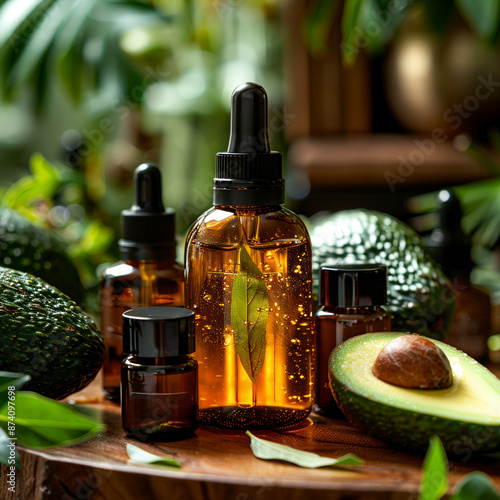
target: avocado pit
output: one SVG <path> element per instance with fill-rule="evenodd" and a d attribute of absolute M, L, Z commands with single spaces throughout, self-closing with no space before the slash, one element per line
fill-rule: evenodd
<path fill-rule="evenodd" d="M 429 339 L 415 335 L 405 335 L 396 338 L 389 342 L 379 353 L 372 368 L 373 375 L 383 381 L 391 384 L 408 388 L 428 389 L 428 390 L 449 388 L 453 383 L 453 375 L 450 363 L 444 352 Z"/>

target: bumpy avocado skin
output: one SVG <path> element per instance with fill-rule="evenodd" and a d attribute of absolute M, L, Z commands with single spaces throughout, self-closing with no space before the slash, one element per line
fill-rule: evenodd
<path fill-rule="evenodd" d="M 487 426 L 458 420 L 459 416 L 451 415 L 449 419 L 419 412 L 406 410 L 385 404 L 362 396 L 352 390 L 342 375 L 342 357 L 341 350 L 349 349 L 349 340 L 334 350 L 330 357 L 329 381 L 332 393 L 338 405 L 349 420 L 366 433 L 395 446 L 406 449 L 424 452 L 428 449 L 429 440 L 434 434 L 439 436 L 446 451 L 458 459 L 468 460 L 472 454 L 481 454 L 498 450 L 500 446 L 500 424 Z M 402 334 L 378 333 L 358 336 L 367 342 L 375 335 L 385 335 L 394 338 Z M 489 373 L 486 378 L 494 378 L 494 374 Z M 437 345 L 442 346 L 441 342 L 436 341 Z"/>
<path fill-rule="evenodd" d="M 54 399 L 61 399 L 86 386 L 95 376 L 101 367 L 104 355 L 104 343 L 101 335 L 94 322 L 68 297 L 40 279 L 26 273 L 0 267 L 0 370 L 28 374 L 32 379 L 22 387 Z"/>
<path fill-rule="evenodd" d="M 81 303 L 84 298 L 85 290 L 81 282 L 77 269 L 66 253 L 62 242 L 57 239 L 53 234 L 34 225 L 23 216 L 12 210 L 5 208 L 0 208 L 0 265 L 32 274 L 42 279 L 72 298 L 76 303 Z"/>
<path fill-rule="evenodd" d="M 311 236 L 316 293 L 319 279 L 319 268 L 323 265 L 338 265 L 348 263 L 376 263 L 388 266 L 388 301 L 385 309 L 392 315 L 392 331 L 411 332 L 441 340 L 445 336 L 452 316 L 455 303 L 455 297 L 449 281 L 430 256 L 419 235 L 408 226 L 392 216 L 380 212 L 357 209 L 334 213 L 312 227 Z"/>

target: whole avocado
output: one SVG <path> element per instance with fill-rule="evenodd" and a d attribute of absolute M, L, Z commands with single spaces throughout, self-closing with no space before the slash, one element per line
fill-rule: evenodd
<path fill-rule="evenodd" d="M 54 399 L 61 399 L 85 387 L 95 376 L 102 365 L 104 354 L 104 343 L 102 337 L 93 320 L 82 311 L 72 300 L 55 288 L 38 278 L 20 271 L 0 267 L 0 371 L 23 373 L 31 376 L 31 380 L 25 384 L 24 389 L 34 391 Z"/>
<path fill-rule="evenodd" d="M 8 208 L 0 208 L 0 265 L 32 274 L 38 277 L 57 288 L 70 297 L 77 303 L 81 303 L 84 298 L 85 290 L 81 282 L 77 269 L 66 253 L 64 243 L 52 233 L 34 225 L 26 218 L 20 214 Z"/>
<path fill-rule="evenodd" d="M 337 212 L 324 218 L 312 227 L 311 234 L 313 265 L 316 288 L 318 282 L 319 270 L 322 265 L 338 265 L 350 263 L 373 263 L 386 265 L 388 269 L 388 292 L 386 310 L 392 315 L 392 331 L 415 332 L 438 340 L 443 338 L 449 326 L 455 303 L 455 297 L 449 281 L 433 260 L 424 245 L 420 236 L 406 224 L 387 214 L 361 209 Z"/>

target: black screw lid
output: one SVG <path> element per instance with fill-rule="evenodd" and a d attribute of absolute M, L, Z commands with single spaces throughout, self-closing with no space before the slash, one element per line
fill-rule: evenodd
<path fill-rule="evenodd" d="M 470 239 L 464 232 L 461 225 L 462 217 L 462 211 L 460 201 L 452 191 L 446 190 L 441 190 L 438 194 L 438 206 L 437 210 L 438 216 L 438 222 L 437 226 L 428 237 L 424 238 L 425 243 L 429 249 L 433 257 L 446 275 L 450 278 L 459 278 L 468 279 L 473 267 L 473 262 L 471 258 L 471 243 Z"/>
<path fill-rule="evenodd" d="M 195 351 L 194 312 L 188 309 L 177 307 L 145 307 L 127 311 L 122 315 L 123 321 L 123 351 L 127 354 L 132 354 L 142 357 L 168 357 L 189 354 Z"/>
<path fill-rule="evenodd" d="M 232 94 L 231 107 L 231 130 L 228 148 L 227 152 L 221 152 L 216 154 L 216 171 L 214 180 L 213 199 L 215 205 L 275 205 L 284 203 L 284 181 L 282 177 L 282 160 L 280 152 L 270 150 L 268 131 L 268 100 L 266 91 L 263 87 L 254 83 L 245 83 L 238 86 Z"/>
<path fill-rule="evenodd" d="M 136 190 L 135 203 L 130 209 L 122 211 L 122 237 L 119 241 L 119 248 L 125 260 L 175 260 L 175 211 L 170 208 L 165 208 L 162 201 L 162 184 L 160 171 L 154 164 L 146 163 L 136 168 L 134 175 Z"/>
<path fill-rule="evenodd" d="M 320 270 L 320 304 L 335 307 L 362 307 L 377 306 L 386 304 L 387 298 L 387 267 L 374 264 L 347 264 L 336 266 L 322 266 Z"/>

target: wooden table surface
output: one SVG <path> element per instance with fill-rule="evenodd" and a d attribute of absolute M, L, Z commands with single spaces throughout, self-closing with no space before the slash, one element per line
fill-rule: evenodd
<path fill-rule="evenodd" d="M 0 498 L 28 500 L 64 499 L 149 500 L 163 499 L 172 500 L 260 500 L 311 499 L 312 494 L 319 499 L 418 499 L 423 455 L 392 449 L 376 440 L 367 438 L 345 421 L 326 418 L 314 414 L 302 425 L 297 428 L 255 432 L 256 436 L 335 458 L 352 451 L 366 462 L 361 466 L 341 469 L 328 468 L 306 469 L 282 462 L 258 460 L 251 452 L 249 437 L 242 432 L 231 432 L 200 428 L 192 438 L 182 441 L 163 443 L 144 443 L 126 437 L 121 427 L 119 406 L 109 402 L 85 406 L 99 414 L 107 427 L 107 431 L 89 441 L 76 445 L 43 451 L 21 450 L 23 469 L 17 472 L 15 495 L 7 491 L 6 480 L 2 479 L 0 487 Z M 489 459 L 450 462 L 450 492 L 461 477 L 475 469 L 488 473 L 500 489 L 500 463 Z M 126 443 L 132 443 L 152 453 L 175 457 L 182 465 L 181 469 L 142 466 L 129 461 L 126 452 Z"/>

